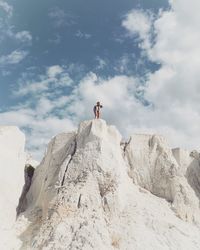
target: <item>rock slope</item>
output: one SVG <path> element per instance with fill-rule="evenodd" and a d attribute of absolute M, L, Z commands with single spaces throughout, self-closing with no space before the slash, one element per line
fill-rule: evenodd
<path fill-rule="evenodd" d="M 200 179 L 199 154 L 195 152 L 190 153 L 179 149 L 171 150 L 163 137 L 156 135 L 133 135 L 128 142 L 122 142 L 122 138 L 116 128 L 108 125 L 102 120 L 83 121 L 76 132 L 59 134 L 51 140 L 44 158 L 39 166 L 35 170 L 31 186 L 27 195 L 27 204 L 26 211 L 20 215 L 17 222 L 18 236 L 22 243 L 20 249 L 68 250 L 88 250 L 92 249 L 101 250 L 120 249 L 125 250 L 154 250 L 179 249 L 184 250 L 200 248 L 199 208 L 200 190 Z"/>

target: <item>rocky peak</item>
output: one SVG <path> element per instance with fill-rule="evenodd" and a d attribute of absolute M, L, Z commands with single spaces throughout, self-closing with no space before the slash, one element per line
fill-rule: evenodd
<path fill-rule="evenodd" d="M 163 136 L 153 135 L 133 135 L 128 142 L 122 144 L 122 138 L 115 126 L 108 126 L 104 120 L 82 121 L 77 131 L 73 132 L 60 134 L 53 138 L 49 144 L 47 151 L 41 163 L 36 169 L 33 177 L 31 186 L 27 194 L 27 210 L 18 218 L 18 223 L 24 229 L 19 232 L 22 243 L 21 249 L 122 249 L 189 249 L 199 249 L 200 240 L 199 236 L 199 201 L 197 180 L 194 181 L 194 172 L 199 174 L 199 164 L 193 165 L 193 171 L 190 175 L 186 173 L 194 159 L 189 155 L 185 156 L 176 150 L 171 150 Z"/>

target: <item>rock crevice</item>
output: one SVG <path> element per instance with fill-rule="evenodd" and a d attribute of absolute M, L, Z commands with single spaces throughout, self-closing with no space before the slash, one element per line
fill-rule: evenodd
<path fill-rule="evenodd" d="M 24 176 L 25 184 L 24 184 L 21 196 L 20 196 L 18 205 L 16 209 L 17 216 L 18 218 L 19 214 L 25 211 L 27 206 L 27 200 L 26 196 L 30 188 L 32 181 L 33 176 L 34 174 L 35 168 L 29 164 L 28 163 L 25 167 L 24 172 Z"/>

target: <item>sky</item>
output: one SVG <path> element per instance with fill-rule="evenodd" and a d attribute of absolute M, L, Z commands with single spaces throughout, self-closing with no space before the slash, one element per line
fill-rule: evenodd
<path fill-rule="evenodd" d="M 93 119 L 93 107 L 96 101 L 102 101 L 103 107 L 102 118 L 106 120 L 108 124 L 114 124 L 126 140 L 132 133 L 155 133 L 165 135 L 171 147 L 180 147 L 188 149 L 199 149 L 200 121 L 200 69 L 200 16 L 198 12 L 200 5 L 199 0 L 104 0 L 70 0 L 66 1 L 46 0 L 20 0 L 0 0 L 0 125 L 11 125 L 18 126 L 26 135 L 26 148 L 36 160 L 41 160 L 47 144 L 52 137 L 61 132 L 67 132 L 75 129 L 82 120 Z"/>

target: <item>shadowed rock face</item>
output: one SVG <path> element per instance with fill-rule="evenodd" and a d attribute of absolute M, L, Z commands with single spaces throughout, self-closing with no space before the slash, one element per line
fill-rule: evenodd
<path fill-rule="evenodd" d="M 22 193 L 19 200 L 19 203 L 16 209 L 17 215 L 18 218 L 19 214 L 25 211 L 27 206 L 27 201 L 26 196 L 30 188 L 32 181 L 33 176 L 34 174 L 35 168 L 33 167 L 29 164 L 28 163 L 25 167 L 24 171 L 24 175 L 25 183 L 23 187 Z"/>

